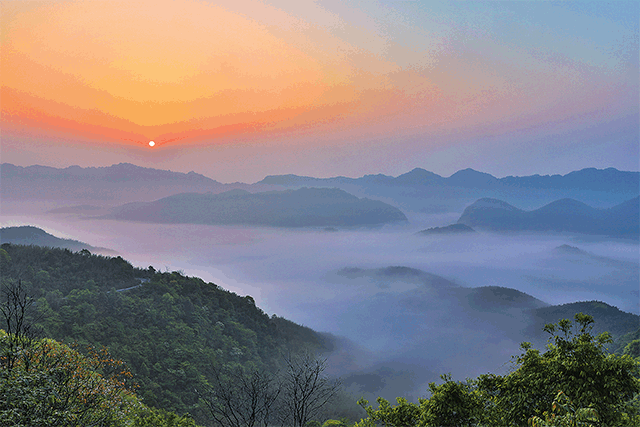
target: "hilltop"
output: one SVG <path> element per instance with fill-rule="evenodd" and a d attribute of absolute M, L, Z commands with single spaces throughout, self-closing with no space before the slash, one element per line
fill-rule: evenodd
<path fill-rule="evenodd" d="M 618 237 L 637 238 L 640 232 L 640 196 L 607 209 L 598 209 L 572 199 L 561 199 L 531 211 L 519 209 L 501 200 L 486 198 L 478 200 L 466 208 L 458 220 L 458 224 L 498 231 L 538 231 L 569 232 L 587 234 L 604 235 Z"/>

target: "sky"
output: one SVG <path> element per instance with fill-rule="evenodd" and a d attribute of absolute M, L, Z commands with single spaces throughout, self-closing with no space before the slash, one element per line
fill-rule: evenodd
<path fill-rule="evenodd" d="M 382 173 L 395 176 L 419 167 L 447 176 L 467 166 L 497 176 L 565 173 L 587 167 L 640 171 L 639 1 L 514 2 L 378 1 L 162 1 L 22 1 L 0 1 L 0 121 L 2 161 L 24 166 L 36 164 L 52 166 L 105 166 L 122 162 L 183 172 L 195 171 L 223 182 L 255 182 L 267 175 L 291 173 L 320 177 L 347 176 Z"/>

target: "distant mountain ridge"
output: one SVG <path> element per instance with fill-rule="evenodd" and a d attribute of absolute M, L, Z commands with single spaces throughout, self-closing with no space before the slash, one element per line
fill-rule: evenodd
<path fill-rule="evenodd" d="M 183 193 L 168 197 L 149 203 L 131 203 L 115 208 L 103 218 L 160 223 L 180 223 L 265 226 L 286 227 L 342 227 L 373 226 L 407 220 L 406 216 L 397 208 L 379 201 L 358 198 L 339 189 L 304 188 L 296 190 L 274 191 L 253 194 L 243 190 L 233 190 L 218 194 Z"/>
<path fill-rule="evenodd" d="M 457 222 L 472 227 L 477 227 L 497 231 L 539 231 L 570 232 L 633 238 L 637 238 L 640 234 L 640 196 L 627 201 L 608 209 L 597 209 L 572 199 L 561 199 L 531 211 L 519 209 L 501 200 L 487 198 L 478 200 L 466 208 Z"/>
<path fill-rule="evenodd" d="M 620 171 L 614 168 L 600 169 L 588 168 L 562 175 L 537 175 L 517 177 L 509 176 L 502 178 L 497 178 L 489 174 L 469 168 L 458 171 L 447 178 L 421 168 L 414 169 L 396 177 L 381 174 L 375 175 L 366 175 L 360 178 L 348 178 L 343 176 L 328 178 L 317 178 L 290 174 L 286 175 L 269 175 L 256 184 L 263 184 L 289 186 L 312 185 L 353 184 L 371 182 L 388 185 L 407 185 L 411 186 L 434 185 L 468 188 L 489 188 L 508 187 L 531 188 L 586 189 L 597 191 L 631 191 L 640 192 L 640 172 L 632 172 Z"/>
<path fill-rule="evenodd" d="M 105 253 L 114 253 L 110 249 L 95 247 L 80 241 L 60 238 L 48 233 L 42 229 L 32 226 L 19 226 L 17 227 L 8 227 L 0 228 L 0 244 L 9 243 L 23 245 L 30 245 L 68 249 L 72 251 L 79 251 L 85 249 L 91 251 Z"/>
<path fill-rule="evenodd" d="M 73 166 L 63 169 L 41 166 L 22 167 L 3 162 L 0 166 L 0 196 L 6 200 L 41 200 L 72 201 L 76 204 L 94 204 L 98 201 L 112 205 L 139 201 L 148 202 L 179 193 L 219 193 L 233 189 L 242 189 L 254 192 L 303 188 L 338 188 L 357 196 L 385 201 L 405 211 L 431 213 L 460 212 L 473 201 L 482 198 L 504 199 L 528 208 L 562 198 L 573 198 L 598 207 L 609 207 L 640 194 L 640 172 L 625 172 L 612 168 L 602 169 L 588 168 L 562 175 L 539 175 L 497 178 L 489 174 L 469 169 L 460 170 L 449 177 L 444 177 L 419 167 L 396 177 L 380 174 L 365 175 L 358 178 L 339 177 L 322 178 L 294 175 L 271 175 L 255 183 L 236 183 L 224 184 L 195 172 L 183 173 L 141 167 L 126 163 L 97 168 Z"/>
<path fill-rule="evenodd" d="M 198 181 L 219 186 L 219 182 L 205 176 L 192 171 L 188 173 L 175 172 L 158 169 L 141 167 L 128 163 L 121 163 L 106 167 L 89 167 L 83 168 L 76 165 L 65 168 L 57 168 L 37 165 L 25 167 L 17 166 L 7 163 L 2 163 L 2 178 L 12 178 L 18 176 L 25 176 L 46 178 L 51 179 L 72 180 L 77 178 L 88 179 L 116 181 L 139 180 L 160 180 L 168 179 L 194 182 Z"/>
<path fill-rule="evenodd" d="M 107 167 L 87 167 L 71 166 L 63 169 L 41 166 L 22 167 L 4 163 L 0 167 L 0 176 L 1 180 L 0 195 L 3 199 L 25 200 L 29 199 L 62 200 L 113 201 L 120 202 L 157 199 L 171 194 L 190 191 L 223 191 L 227 188 L 223 184 L 195 172 L 184 173 L 141 167 L 126 163 L 117 164 Z"/>

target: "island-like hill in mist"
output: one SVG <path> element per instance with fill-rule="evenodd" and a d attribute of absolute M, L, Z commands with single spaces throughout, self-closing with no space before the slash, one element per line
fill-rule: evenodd
<path fill-rule="evenodd" d="M 0 166 L 0 196 L 5 200 L 32 200 L 108 206 L 113 206 L 128 202 L 148 202 L 179 193 L 218 193 L 241 188 L 252 192 L 304 188 L 338 188 L 360 197 L 382 200 L 406 211 L 430 213 L 441 212 L 460 212 L 473 201 L 482 198 L 495 198 L 508 200 L 526 209 L 563 198 L 573 198 L 597 207 L 608 207 L 640 195 L 640 173 L 620 171 L 614 168 L 600 169 L 589 168 L 562 175 L 530 176 L 497 178 L 489 174 L 469 169 L 460 170 L 447 178 L 420 168 L 395 177 L 381 174 L 351 178 L 343 177 L 321 178 L 293 175 L 271 175 L 256 183 L 239 183 L 223 184 L 196 172 L 182 173 L 141 167 L 125 163 L 100 168 L 72 166 L 63 169 L 41 166 L 22 167 L 3 162 Z"/>
<path fill-rule="evenodd" d="M 132 203 L 115 208 L 103 218 L 143 222 L 266 226 L 285 227 L 350 227 L 379 225 L 407 220 L 406 216 L 398 209 L 384 202 L 358 198 L 339 189 L 302 188 L 297 190 L 273 191 L 252 194 L 243 190 L 233 190 L 218 194 L 207 194 L 189 193 L 179 194 L 148 203 Z"/>
<path fill-rule="evenodd" d="M 32 226 L 20 226 L 18 227 L 8 227 L 0 228 L 0 244 L 9 243 L 23 245 L 32 245 L 50 247 L 64 248 L 73 251 L 79 251 L 83 249 L 104 254 L 113 254 L 114 252 L 105 248 L 95 247 L 80 241 L 69 239 L 65 239 L 54 236 L 39 228 Z"/>
<path fill-rule="evenodd" d="M 371 365 L 352 373 L 342 372 L 353 393 L 373 393 L 384 396 L 407 395 L 410 389 L 417 398 L 420 385 L 438 379 L 439 372 L 452 372 L 458 376 L 479 375 L 483 369 L 496 370 L 503 366 L 504 360 L 502 354 L 516 354 L 521 342 L 532 342 L 538 348 L 544 349 L 548 337 L 542 329 L 546 323 L 553 323 L 563 318 L 571 318 L 579 311 L 595 317 L 594 333 L 610 331 L 616 339 L 640 326 L 640 316 L 623 312 L 617 308 L 603 302 L 588 302 L 555 306 L 519 290 L 504 286 L 487 286 L 471 287 L 459 285 L 455 280 L 406 266 L 390 266 L 382 268 L 346 267 L 336 271 L 334 280 L 346 288 L 355 287 L 362 289 L 342 313 L 331 313 L 343 325 L 343 333 L 350 337 L 359 336 L 360 343 L 367 347 L 383 345 L 383 356 Z"/>
<path fill-rule="evenodd" d="M 452 224 L 447 226 L 441 227 L 435 227 L 423 230 L 415 234 L 418 235 L 436 235 L 459 234 L 463 234 L 476 232 L 473 228 L 461 223 L 457 224 Z"/>
<path fill-rule="evenodd" d="M 472 227 L 498 231 L 565 232 L 631 238 L 638 238 L 640 231 L 640 197 L 636 197 L 620 204 L 607 209 L 598 209 L 572 199 L 561 199 L 531 211 L 519 209 L 501 200 L 487 198 L 478 200 L 466 208 L 457 222 Z"/>

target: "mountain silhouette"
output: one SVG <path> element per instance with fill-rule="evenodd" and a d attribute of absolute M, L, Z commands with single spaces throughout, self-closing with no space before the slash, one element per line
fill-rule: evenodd
<path fill-rule="evenodd" d="M 69 239 L 65 239 L 54 236 L 39 228 L 32 226 L 20 226 L 16 227 L 6 227 L 0 229 L 0 244 L 9 243 L 13 244 L 41 246 L 68 249 L 72 251 L 79 251 L 84 249 L 102 253 L 113 253 L 113 251 L 103 248 L 92 246 L 80 241 Z"/>
<path fill-rule="evenodd" d="M 636 197 L 625 202 L 608 209 L 597 209 L 572 199 L 563 199 L 555 201 L 535 210 L 527 211 L 519 209 L 501 200 L 487 198 L 478 200 L 466 208 L 458 221 L 459 224 L 499 231 L 540 231 L 569 232 L 634 238 L 638 238 L 640 225 L 639 214 L 640 197 Z"/>
<path fill-rule="evenodd" d="M 180 223 L 265 226 L 288 227 L 337 227 L 371 226 L 407 220 L 406 216 L 398 209 L 383 202 L 359 198 L 339 189 L 302 188 L 297 190 L 273 191 L 254 194 L 244 190 L 233 190 L 219 194 L 183 193 L 146 203 L 141 202 L 126 204 L 114 209 L 103 218 L 160 223 Z"/>

